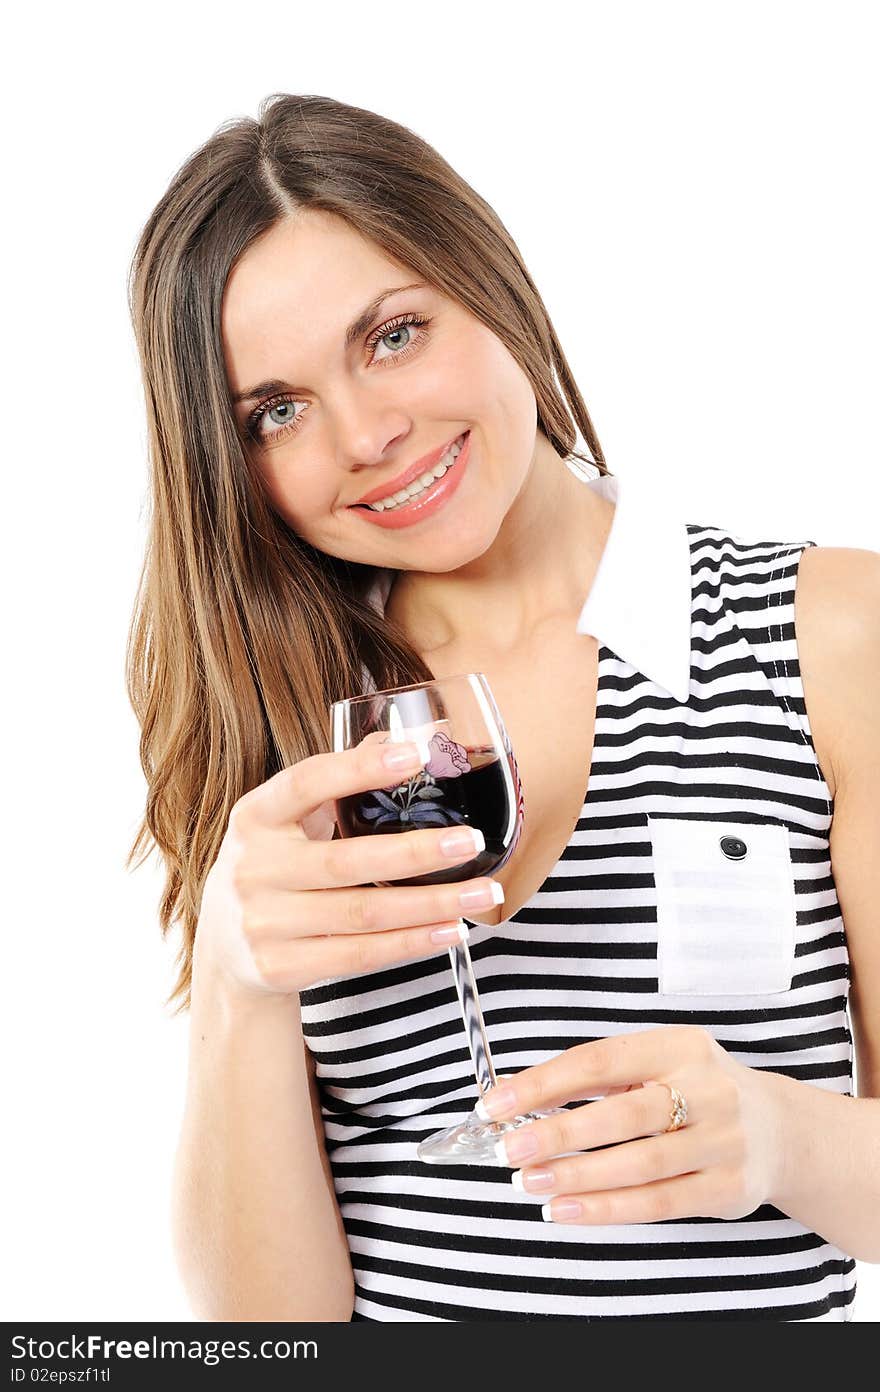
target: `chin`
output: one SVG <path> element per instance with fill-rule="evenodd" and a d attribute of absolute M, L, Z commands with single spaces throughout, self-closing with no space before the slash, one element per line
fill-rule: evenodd
<path fill-rule="evenodd" d="M 472 520 L 466 528 L 459 526 L 448 529 L 444 536 L 442 527 L 437 526 L 436 535 L 426 533 L 419 548 L 418 564 L 404 567 L 429 573 L 450 573 L 479 560 L 491 547 L 500 529 L 502 518 L 492 527 L 486 525 L 476 526 Z M 380 564 L 395 565 L 390 553 L 389 558 Z"/>

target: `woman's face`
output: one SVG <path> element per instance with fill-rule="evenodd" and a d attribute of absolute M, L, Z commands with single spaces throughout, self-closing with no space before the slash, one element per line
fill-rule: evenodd
<path fill-rule="evenodd" d="M 277 512 L 311 545 L 328 554 L 363 563 L 405 570 L 450 572 L 488 549 L 528 474 L 538 439 L 535 397 L 527 377 L 499 339 L 464 308 L 427 284 L 399 290 L 421 279 L 333 215 L 310 210 L 275 225 L 239 259 L 228 279 L 222 307 L 222 337 L 227 376 L 233 398 L 274 380 L 279 383 L 235 404 L 241 432 L 254 431 L 247 448 Z M 390 509 L 377 514 L 357 504 L 363 496 L 399 492 L 398 476 L 430 455 L 436 455 L 466 432 L 470 433 L 460 460 L 450 467 L 446 501 L 423 516 Z M 369 519 L 376 516 L 405 525 L 380 526 Z M 367 311 L 349 343 L 346 332 Z M 395 291 L 373 310 L 370 305 L 389 290 Z"/>

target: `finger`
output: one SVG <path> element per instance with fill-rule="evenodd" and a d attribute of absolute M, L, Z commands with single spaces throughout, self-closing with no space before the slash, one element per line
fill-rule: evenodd
<path fill-rule="evenodd" d="M 336 819 L 335 804 L 331 799 L 323 803 L 313 812 L 306 815 L 300 823 L 301 828 L 306 837 L 311 840 L 322 841 L 332 840 L 336 831 Z"/>
<path fill-rule="evenodd" d="M 634 1189 L 620 1189 L 594 1193 L 581 1192 L 554 1197 L 542 1210 L 545 1220 L 562 1223 L 605 1225 L 658 1222 L 695 1217 L 715 1217 L 717 1184 L 711 1172 L 703 1172 L 662 1180 Z"/>
<path fill-rule="evenodd" d="M 522 1071 L 499 1087 L 484 1094 L 477 1105 L 478 1113 L 486 1119 L 506 1119 L 535 1110 L 543 1110 L 575 1099 L 604 1095 L 610 1087 L 640 1083 L 649 1078 L 665 1078 L 670 1070 L 678 1070 L 692 1050 L 690 1027 L 665 1026 L 660 1028 L 606 1037 L 575 1046 L 546 1062 Z"/>
<path fill-rule="evenodd" d="M 475 905 L 461 903 L 461 895 L 484 889 L 486 893 L 485 907 L 491 907 L 493 880 L 484 877 L 446 885 L 423 886 L 359 887 L 335 890 L 260 893 L 248 902 L 243 914 L 248 934 L 252 939 L 302 939 L 315 936 L 360 934 L 386 931 L 455 919 Z"/>
<path fill-rule="evenodd" d="M 380 833 L 331 841 L 305 840 L 279 848 L 279 830 L 258 834 L 247 872 L 255 884 L 285 890 L 328 889 L 361 886 L 370 887 L 382 881 L 413 878 L 459 866 L 476 856 L 476 846 L 468 827 L 425 828 L 397 833 Z M 440 843 L 450 834 L 464 831 L 466 844 L 453 854 L 443 854 Z"/>
<path fill-rule="evenodd" d="M 283 992 L 301 988 L 302 980 L 311 980 L 313 984 L 375 972 L 403 963 L 441 955 L 448 959 L 449 943 L 437 944 L 431 940 L 431 931 L 459 929 L 458 921 L 451 920 L 418 927 L 364 935 L 265 942 L 251 947 L 254 962 L 263 980 L 276 991 Z"/>
<path fill-rule="evenodd" d="M 552 1158 L 539 1165 L 530 1161 L 514 1180 L 516 1187 L 526 1193 L 549 1194 L 589 1192 L 650 1184 L 659 1180 L 704 1169 L 714 1162 L 711 1138 L 703 1129 L 694 1127 L 677 1133 L 633 1141 L 594 1153 Z"/>
<path fill-rule="evenodd" d="M 557 1114 L 526 1125 L 501 1137 L 499 1159 L 504 1155 L 510 1164 L 535 1163 L 570 1152 L 579 1152 L 664 1133 L 670 1121 L 670 1094 L 668 1088 L 641 1088 L 574 1108 L 568 1108 Z M 689 1116 L 692 1124 L 697 1118 L 690 1099 Z"/>
<path fill-rule="evenodd" d="M 323 804 L 352 794 L 394 786 L 413 776 L 430 760 L 430 750 L 423 738 L 419 742 L 421 753 L 407 742 L 391 742 L 388 733 L 375 732 L 357 746 L 347 750 L 314 755 L 286 767 L 239 799 L 233 810 L 232 818 L 246 823 L 250 819 L 269 826 L 298 824 L 316 812 Z M 387 760 L 406 752 L 410 747 L 414 751 L 410 763 L 400 767 L 390 767 Z"/>

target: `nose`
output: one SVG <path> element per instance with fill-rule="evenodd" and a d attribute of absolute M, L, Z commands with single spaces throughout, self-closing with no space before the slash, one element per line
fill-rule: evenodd
<path fill-rule="evenodd" d="M 397 447 L 403 444 L 412 429 L 412 418 L 398 406 L 380 400 L 365 386 L 360 391 L 357 385 L 347 384 L 344 399 L 336 399 L 332 407 L 328 406 L 328 422 L 340 466 L 355 471 L 387 463 Z"/>
<path fill-rule="evenodd" d="M 387 422 L 350 426 L 339 444 L 339 455 L 341 466 L 352 473 L 372 468 L 387 466 L 389 462 L 398 456 L 396 447 L 402 445 L 410 431 L 410 426 Z"/>

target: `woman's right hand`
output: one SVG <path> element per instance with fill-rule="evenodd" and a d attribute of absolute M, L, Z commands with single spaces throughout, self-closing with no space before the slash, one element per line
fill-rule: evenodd
<path fill-rule="evenodd" d="M 196 936 L 195 959 L 206 953 L 244 995 L 291 995 L 323 980 L 375 971 L 442 952 L 458 938 L 459 893 L 494 883 L 487 876 L 447 885 L 376 887 L 375 882 L 418 876 L 472 860 L 478 848 L 471 838 L 450 856 L 441 849 L 442 840 L 469 829 L 445 827 L 329 840 L 310 839 L 304 825 L 324 815 L 326 826 L 336 799 L 355 793 L 385 788 L 414 775 L 425 764 L 414 745 L 411 765 L 390 770 L 382 757 L 406 746 L 368 739 L 353 749 L 312 756 L 285 768 L 244 795 L 235 805 L 217 858 L 206 879 Z M 438 928 L 448 931 L 443 941 L 431 936 Z"/>

